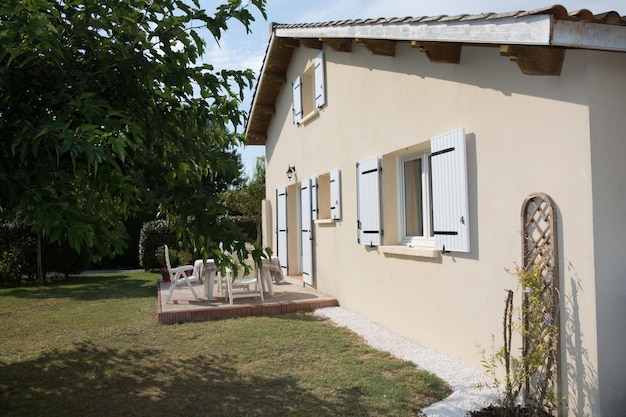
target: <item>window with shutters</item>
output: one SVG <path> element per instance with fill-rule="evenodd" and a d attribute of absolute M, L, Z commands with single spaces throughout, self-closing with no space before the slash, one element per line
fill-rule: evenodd
<path fill-rule="evenodd" d="M 303 117 L 305 118 L 315 110 L 314 95 L 314 82 L 315 78 L 314 67 L 313 65 L 309 65 L 302 75 L 302 109 Z"/>
<path fill-rule="evenodd" d="M 382 252 L 411 256 L 433 257 L 437 249 L 443 252 L 470 252 L 466 147 L 464 129 L 459 129 L 404 149 L 357 163 L 358 240 L 361 245 L 382 246 Z"/>
<path fill-rule="evenodd" d="M 296 77 L 292 84 L 293 102 L 293 120 L 295 124 L 303 125 L 312 120 L 315 116 L 319 114 L 319 109 L 326 104 L 324 56 L 322 51 L 320 52 L 306 67 L 302 75 Z"/>
<path fill-rule="evenodd" d="M 341 220 L 341 178 L 339 170 L 334 170 L 332 171 L 318 176 L 317 187 L 318 196 L 317 201 L 317 216 L 316 220 L 322 221 L 326 220 L 333 221 Z"/>

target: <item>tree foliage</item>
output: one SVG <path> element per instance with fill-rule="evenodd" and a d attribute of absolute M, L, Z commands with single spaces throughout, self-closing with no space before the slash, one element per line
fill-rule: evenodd
<path fill-rule="evenodd" d="M 245 114 L 239 107 L 243 90 L 252 86 L 253 71 L 217 70 L 200 60 L 207 46 L 199 30 L 207 30 L 217 43 L 230 22 L 241 22 L 248 31 L 255 9 L 265 17 L 265 0 L 251 0 L 245 4 L 238 0 L 228 0 L 210 13 L 201 8 L 198 0 L 3 0 L 0 4 L 0 205 L 0 216 L 27 220 L 36 232 L 49 241 L 67 241 L 78 250 L 89 246 L 92 254 L 105 254 L 124 250 L 123 219 L 143 207 L 156 205 L 160 214 L 181 233 L 188 232 L 192 243 L 204 254 L 213 255 L 216 239 L 228 243 L 237 241 L 237 229 L 231 224 L 220 220 L 221 212 L 214 188 L 218 178 L 238 178 L 239 160 L 228 156 L 244 137 L 235 131 L 245 122 Z"/>
<path fill-rule="evenodd" d="M 219 199 L 229 215 L 233 216 L 237 216 L 243 220 L 251 223 L 256 226 L 256 235 L 258 240 L 261 241 L 262 201 L 265 197 L 265 159 L 262 157 L 258 157 L 255 166 L 252 178 L 242 185 L 232 187 L 219 193 Z"/>
<path fill-rule="evenodd" d="M 221 202 L 227 210 L 228 214 L 234 215 L 245 216 L 256 218 L 261 216 L 261 203 L 265 196 L 265 162 L 263 157 L 257 158 L 252 178 L 245 183 L 239 186 L 230 188 L 220 193 L 219 196 Z"/>

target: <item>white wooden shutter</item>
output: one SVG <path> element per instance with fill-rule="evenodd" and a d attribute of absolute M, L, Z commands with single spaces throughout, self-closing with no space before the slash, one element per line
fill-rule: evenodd
<path fill-rule="evenodd" d="M 433 224 L 436 248 L 445 251 L 470 252 L 467 171 L 466 145 L 464 128 L 431 139 L 432 186 L 433 202 Z"/>
<path fill-rule="evenodd" d="M 312 220 L 317 220 L 319 217 L 318 194 L 318 180 L 316 176 L 311 179 L 311 214 Z"/>
<path fill-rule="evenodd" d="M 331 219 L 337 220 L 341 220 L 341 182 L 340 169 L 330 171 L 330 203 Z"/>
<path fill-rule="evenodd" d="M 315 104 L 316 108 L 321 108 L 326 104 L 325 83 L 324 53 L 320 52 L 316 57 L 314 61 L 314 73 L 315 95 Z"/>
<path fill-rule="evenodd" d="M 284 277 L 288 275 L 288 256 L 287 249 L 288 251 L 287 236 L 287 192 L 286 187 L 279 187 L 276 191 L 276 221 L 277 229 L 276 227 L 277 239 L 277 255 L 279 259 Z"/>
<path fill-rule="evenodd" d="M 358 224 L 358 242 L 363 245 L 376 246 L 381 245 L 382 235 L 380 209 L 380 172 L 379 159 L 377 157 L 362 161 L 357 164 Z"/>
<path fill-rule="evenodd" d="M 298 76 L 292 84 L 293 111 L 293 124 L 299 124 L 302 120 L 302 111 L 303 113 L 302 104 L 302 77 Z"/>
<path fill-rule="evenodd" d="M 301 227 L 302 267 L 303 281 L 311 285 L 313 284 L 313 266 L 312 257 L 313 253 L 312 244 L 312 219 L 311 188 L 311 179 L 307 178 L 302 181 L 300 190 L 301 194 Z"/>

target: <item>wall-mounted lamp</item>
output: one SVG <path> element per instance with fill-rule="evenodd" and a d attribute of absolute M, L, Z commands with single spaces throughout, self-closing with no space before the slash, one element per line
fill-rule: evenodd
<path fill-rule="evenodd" d="M 286 172 L 288 179 L 291 180 L 293 175 L 294 175 L 296 171 L 295 166 L 288 165 L 288 170 Z"/>

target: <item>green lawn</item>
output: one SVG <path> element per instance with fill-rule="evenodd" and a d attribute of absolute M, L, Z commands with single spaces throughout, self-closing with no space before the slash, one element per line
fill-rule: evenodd
<path fill-rule="evenodd" d="M 399 360 L 369 347 L 355 334 L 312 315 L 303 314 L 170 325 L 157 324 L 155 317 L 156 273 L 130 273 L 73 277 L 68 281 L 44 287 L 0 288 L 0 416 L 150 416 L 415 416 L 425 407 L 449 395 L 449 388 L 434 375 L 416 369 L 412 363 Z"/>

